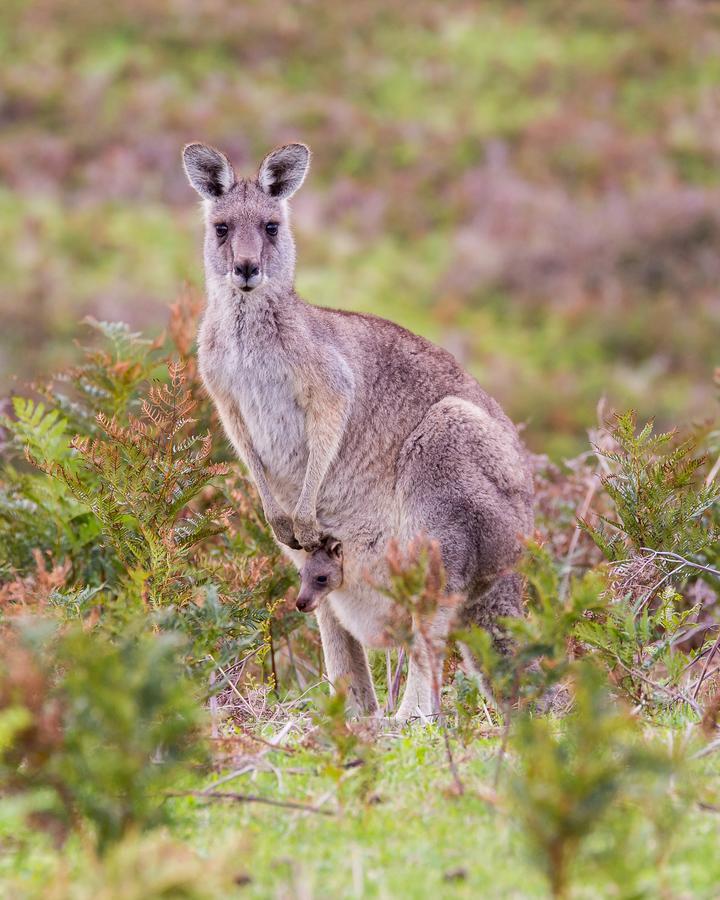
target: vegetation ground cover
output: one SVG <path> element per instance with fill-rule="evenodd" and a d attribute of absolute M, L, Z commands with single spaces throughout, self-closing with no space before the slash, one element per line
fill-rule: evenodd
<path fill-rule="evenodd" d="M 372 655 L 387 719 L 352 720 L 342 686 L 328 694 L 315 622 L 293 611 L 297 583 L 269 535 L 249 484 L 223 444 L 211 444 L 219 425 L 198 381 L 192 345 L 200 303 L 188 292 L 172 307 L 168 343 L 151 342 L 123 326 L 95 322 L 81 362 L 15 402 L 7 417 L 0 511 L 3 659 L 0 665 L 0 883 L 8 896 L 225 897 L 241 891 L 252 896 L 473 896 L 714 896 L 719 801 L 717 794 L 718 700 L 718 431 L 710 426 L 681 435 L 640 427 L 633 413 L 615 416 L 591 432 L 591 451 L 559 467 L 537 457 L 538 529 L 526 552 L 527 618 L 506 623 L 514 637 L 511 655 L 499 657 L 486 633 L 472 629 L 454 635 L 477 660 L 468 670 L 455 650 L 447 659 L 442 719 L 403 726 L 391 720 L 413 643 L 402 616 L 429 623 L 443 601 L 437 555 L 423 545 L 391 559 L 391 595 L 398 606 L 397 651 Z"/>

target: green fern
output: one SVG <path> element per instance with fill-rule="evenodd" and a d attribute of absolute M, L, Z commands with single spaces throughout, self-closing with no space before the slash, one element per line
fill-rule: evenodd
<path fill-rule="evenodd" d="M 596 527 L 585 521 L 580 523 L 609 560 L 625 559 L 633 549 L 670 550 L 683 556 L 693 556 L 703 552 L 715 542 L 716 536 L 710 526 L 710 512 L 718 503 L 720 492 L 716 486 L 703 484 L 698 475 L 706 460 L 698 451 L 697 442 L 691 438 L 675 444 L 675 432 L 654 435 L 652 423 L 648 423 L 638 433 L 635 413 L 631 412 L 617 417 L 615 426 L 611 434 L 618 448 L 610 451 L 596 448 L 597 454 L 608 462 L 610 471 L 602 477 L 602 484 L 613 504 L 616 517 L 600 516 L 601 524 Z"/>
<path fill-rule="evenodd" d="M 186 388 L 182 367 L 172 363 L 169 368 L 170 382 L 152 387 L 148 398 L 141 402 L 142 416 L 127 416 L 127 425 L 102 413 L 97 414 L 98 437 L 76 436 L 69 443 L 76 456 L 70 465 L 64 460 L 36 460 L 36 464 L 47 474 L 64 484 L 72 496 L 93 513 L 123 566 L 135 573 L 144 572 L 148 599 L 156 605 L 185 598 L 192 592 L 193 571 L 186 571 L 191 550 L 197 544 L 222 532 L 226 526 L 227 510 L 215 507 L 187 511 L 188 504 L 218 476 L 227 474 L 227 467 L 210 462 L 211 444 L 209 435 L 200 436 L 192 433 L 194 401 Z"/>

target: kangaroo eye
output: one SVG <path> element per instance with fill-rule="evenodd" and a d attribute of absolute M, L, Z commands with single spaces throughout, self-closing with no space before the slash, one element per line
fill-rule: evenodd
<path fill-rule="evenodd" d="M 327 583 L 327 576 L 325 575 L 319 575 L 315 577 L 318 584 L 323 584 Z"/>
<path fill-rule="evenodd" d="M 265 227 L 267 234 L 274 237 L 278 234 L 279 226 L 278 222 L 268 222 Z"/>
<path fill-rule="evenodd" d="M 220 238 L 227 236 L 228 232 L 228 228 L 227 224 L 221 223 L 215 224 L 216 235 Z"/>

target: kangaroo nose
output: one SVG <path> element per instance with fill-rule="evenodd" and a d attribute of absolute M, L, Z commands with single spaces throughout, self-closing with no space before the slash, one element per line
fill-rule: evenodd
<path fill-rule="evenodd" d="M 242 277 L 247 281 L 259 274 L 259 266 L 255 261 L 246 259 L 235 263 L 234 266 L 234 274 L 238 277 Z"/>

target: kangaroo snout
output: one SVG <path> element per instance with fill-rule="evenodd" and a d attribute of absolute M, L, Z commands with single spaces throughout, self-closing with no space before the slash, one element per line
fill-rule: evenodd
<path fill-rule="evenodd" d="M 318 604 L 317 598 L 314 596 L 305 596 L 301 593 L 296 600 L 296 607 L 298 611 L 308 613 L 314 610 Z"/>
<path fill-rule="evenodd" d="M 234 262 L 232 269 L 232 279 L 234 284 L 242 290 L 247 292 L 252 290 L 259 285 L 262 279 L 258 262 L 253 259 L 242 259 Z"/>

